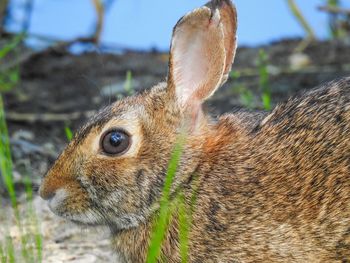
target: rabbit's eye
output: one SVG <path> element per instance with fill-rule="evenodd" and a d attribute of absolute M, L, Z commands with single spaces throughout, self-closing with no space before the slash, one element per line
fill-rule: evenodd
<path fill-rule="evenodd" d="M 101 147 L 103 151 L 104 152 L 108 154 L 117 155 L 118 155 L 122 154 L 128 150 L 130 143 L 130 137 L 126 132 L 119 130 L 112 130 L 107 132 L 106 132 L 101 141 Z"/>

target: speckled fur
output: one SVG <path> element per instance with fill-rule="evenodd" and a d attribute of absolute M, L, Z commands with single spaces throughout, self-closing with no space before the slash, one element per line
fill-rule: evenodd
<path fill-rule="evenodd" d="M 200 110 L 196 115 L 196 129 L 189 129 L 184 149 L 175 179 L 176 186 L 182 184 L 188 203 L 193 190 L 193 175 L 196 174 L 197 198 L 190 234 L 189 251 L 189 262 L 350 262 L 350 78 L 344 78 L 324 85 L 278 106 L 271 112 L 237 112 L 214 119 Z M 111 230 L 113 247 L 122 262 L 144 262 L 147 252 L 152 220 L 157 213 L 157 207 L 169 159 L 178 135 L 193 116 L 174 101 L 175 88 L 170 77 L 167 83 L 162 83 L 146 92 L 117 102 L 104 109 L 85 125 L 58 159 L 43 181 L 40 191 L 41 196 L 52 201 L 60 190 L 60 206 L 55 202 L 54 212 L 75 222 L 87 225 L 108 225 Z M 118 157 L 104 156 L 98 147 L 98 141 L 104 129 L 121 125 L 131 133 L 133 140 L 139 142 L 127 154 Z M 162 258 L 167 262 L 179 262 L 178 224 L 176 214 L 171 223 L 162 250 Z"/>

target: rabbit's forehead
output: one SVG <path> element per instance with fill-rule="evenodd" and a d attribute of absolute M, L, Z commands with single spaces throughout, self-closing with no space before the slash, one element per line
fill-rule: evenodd
<path fill-rule="evenodd" d="M 125 101 L 119 101 L 115 103 L 106 107 L 90 118 L 86 124 L 79 130 L 76 139 L 76 143 L 80 143 L 85 140 L 89 133 L 96 133 L 96 131 L 100 131 L 110 124 L 111 122 L 120 121 L 131 120 L 131 121 L 135 120 L 136 116 L 144 114 L 144 106 L 139 103 L 125 103 Z"/>
<path fill-rule="evenodd" d="M 138 109 L 135 107 L 134 109 L 130 109 L 130 110 L 113 116 L 110 120 L 105 123 L 100 132 L 102 134 L 108 130 L 113 129 L 122 129 L 126 131 L 131 134 L 135 132 L 134 131 L 139 129 L 140 115 L 142 116 L 142 107 L 138 107 Z"/>

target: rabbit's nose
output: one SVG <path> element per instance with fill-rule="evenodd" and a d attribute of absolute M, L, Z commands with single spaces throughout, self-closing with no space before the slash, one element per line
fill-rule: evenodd
<path fill-rule="evenodd" d="M 56 194 L 57 193 L 54 192 L 50 193 L 46 195 L 41 195 L 41 197 L 45 200 L 49 200 L 53 199 Z"/>
<path fill-rule="evenodd" d="M 55 191 L 46 191 L 44 187 L 43 186 L 42 184 L 39 189 L 39 194 L 41 198 L 45 200 L 49 200 L 53 199 L 56 193 Z"/>

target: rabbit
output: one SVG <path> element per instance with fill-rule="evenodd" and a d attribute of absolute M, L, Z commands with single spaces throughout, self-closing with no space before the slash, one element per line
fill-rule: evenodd
<path fill-rule="evenodd" d="M 280 104 L 270 112 L 238 112 L 214 118 L 203 110 L 203 103 L 227 80 L 236 51 L 237 12 L 231 0 L 216 0 L 192 11 L 179 20 L 174 29 L 171 44 L 167 80 L 144 92 L 120 100 L 101 110 L 80 129 L 43 179 L 40 189 L 41 198 L 46 199 L 53 213 L 84 226 L 107 226 L 110 230 L 112 247 L 121 262 L 145 262 L 154 220 L 157 216 L 165 178 L 173 150 L 181 134 L 185 134 L 181 155 L 174 179 L 173 184 L 182 188 L 186 204 L 190 204 L 193 191 L 196 195 L 196 202 L 193 208 L 191 227 L 189 231 L 188 262 L 350 262 L 350 77 L 334 81 Z M 180 262 L 178 212 L 174 211 L 161 249 L 160 262 Z"/>

